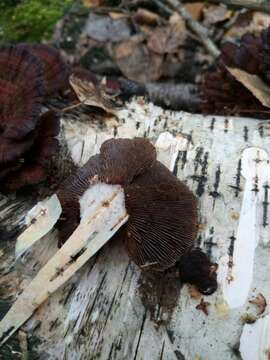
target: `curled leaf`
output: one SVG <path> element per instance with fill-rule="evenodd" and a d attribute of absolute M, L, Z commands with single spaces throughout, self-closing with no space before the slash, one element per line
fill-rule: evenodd
<path fill-rule="evenodd" d="M 106 90 L 106 86 L 101 82 L 101 83 L 97 85 L 90 81 L 80 79 L 73 74 L 72 73 L 69 80 L 72 87 L 81 103 L 87 105 L 94 106 L 102 109 L 109 113 L 115 114 L 117 109 L 119 109 L 119 106 L 116 100 L 116 96 L 108 93 Z"/>

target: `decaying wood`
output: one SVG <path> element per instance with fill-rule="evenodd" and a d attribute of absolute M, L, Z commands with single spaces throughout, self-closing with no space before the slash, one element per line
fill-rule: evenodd
<path fill-rule="evenodd" d="M 17 351 L 18 358 L 27 350 L 29 354 L 41 359 L 146 359 L 181 359 L 238 360 L 236 349 L 243 327 L 240 318 L 249 308 L 248 300 L 244 305 L 232 310 L 226 305 L 220 285 L 218 292 L 204 300 L 210 303 L 208 317 L 196 309 L 199 301 L 189 296 L 188 286 L 183 286 L 179 294 L 173 287 L 181 285 L 177 278 L 165 276 L 159 278 L 159 290 L 164 286 L 164 296 L 171 300 L 169 309 L 166 301 L 160 302 L 150 281 L 135 265 L 130 262 L 119 237 L 107 245 L 58 291 L 51 296 L 22 328 L 27 334 L 27 346 L 21 346 L 17 333 L 0 350 L 0 359 L 17 359 L 11 351 Z M 257 120 L 226 117 L 206 117 L 180 112 L 165 111 L 158 107 L 134 101 L 118 113 L 118 121 L 112 118 L 102 121 L 91 119 L 91 115 L 79 117 L 67 113 L 62 121 L 63 137 L 76 164 L 82 165 L 92 155 L 98 151 L 101 144 L 107 139 L 113 137 L 147 136 L 154 144 L 161 133 L 167 132 L 158 143 L 159 158 L 167 158 L 167 164 L 178 177 L 186 182 L 199 198 L 200 230 L 197 242 L 219 266 L 220 284 L 223 276 L 233 264 L 229 263 L 229 256 L 234 257 L 234 248 L 243 198 L 245 181 L 241 174 L 241 159 L 244 149 L 251 146 L 262 148 L 268 153 L 270 148 L 270 139 L 264 135 L 264 129 Z M 57 250 L 57 231 L 53 231 L 34 245 L 32 252 L 14 264 L 14 250 L 16 237 L 21 228 L 23 216 L 33 205 L 33 200 L 8 198 L 3 196 L 0 201 L 0 249 L 1 263 L 0 274 L 1 318 L 5 314 L 20 292 Z M 267 276 L 270 272 L 269 253 L 269 178 L 263 185 L 259 186 L 260 196 L 257 203 L 256 224 L 256 238 L 258 243 L 255 253 L 253 277 L 248 299 L 261 292 L 269 304 L 270 288 Z M 146 300 L 150 302 L 151 312 Z"/>

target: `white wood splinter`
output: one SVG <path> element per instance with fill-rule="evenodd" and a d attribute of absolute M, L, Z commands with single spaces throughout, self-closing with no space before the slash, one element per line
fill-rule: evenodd
<path fill-rule="evenodd" d="M 48 233 L 53 227 L 56 223 L 60 216 L 62 211 L 61 205 L 57 196 L 55 194 L 49 198 L 40 202 L 30 210 L 25 218 L 24 222 L 27 228 L 18 238 L 16 244 L 15 253 L 16 259 L 23 255 L 26 251 L 32 247 L 35 242 L 36 242 Z"/>
<path fill-rule="evenodd" d="M 244 305 L 247 300 L 253 278 L 253 273 L 255 250 L 257 245 L 256 230 L 256 217 L 258 198 L 262 192 L 262 188 L 265 182 L 269 177 L 270 173 L 268 164 L 269 160 L 268 154 L 263 149 L 253 147 L 244 149 L 241 160 L 241 174 L 245 179 L 245 185 L 239 223 L 236 236 L 234 247 L 233 257 L 230 261 L 230 265 L 227 269 L 226 277 L 223 280 L 223 291 L 224 297 L 230 308 L 236 308 Z"/>
<path fill-rule="evenodd" d="M 31 317 L 33 313 L 48 297 L 52 293 L 62 285 L 103 246 L 128 219 L 124 202 L 124 193 L 121 187 L 117 185 L 97 184 L 90 188 L 81 199 L 81 204 L 82 216 L 81 223 L 66 242 L 39 272 L 13 305 L 4 318 L 0 323 L 0 346 L 27 320 Z M 89 205 L 86 201 L 91 198 L 92 200 Z M 106 199 L 106 205 L 103 203 Z"/>

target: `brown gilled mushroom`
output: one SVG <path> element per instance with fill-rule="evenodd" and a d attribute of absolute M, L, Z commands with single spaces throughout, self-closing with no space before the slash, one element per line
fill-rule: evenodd
<path fill-rule="evenodd" d="M 42 204 L 31 210 L 34 218 L 28 217 L 28 227 L 18 239 L 16 246 L 16 255 L 19 256 L 45 233 L 41 228 L 46 222 L 50 230 L 55 223 L 54 212 L 62 207 L 62 216 L 58 223 L 64 244 L 39 272 L 8 312 L 0 323 L 0 345 L 24 323 L 47 297 L 66 281 L 117 232 L 120 227 L 126 223 L 125 232 L 125 245 L 132 260 L 143 270 L 163 271 L 179 262 L 180 275 L 183 280 L 197 285 L 200 291 L 208 295 L 214 292 L 217 287 L 215 270 L 205 254 L 194 248 L 194 241 L 197 231 L 197 204 L 196 199 L 186 186 L 173 175 L 166 167 L 156 160 L 156 150 L 147 139 L 135 138 L 134 140 L 126 139 L 108 140 L 101 146 L 100 154 L 93 156 L 84 167 L 65 181 L 61 188 L 48 202 L 49 204 L 45 212 Z M 63 238 L 63 233 L 72 235 L 67 239 Z"/>
<path fill-rule="evenodd" d="M 16 46 L 19 48 L 24 49 L 35 56 L 40 62 L 43 68 L 44 79 L 46 94 L 47 95 L 58 92 L 58 91 L 65 90 L 68 86 L 68 81 L 69 71 L 67 65 L 61 57 L 60 52 L 55 48 L 49 45 L 44 44 L 26 43 L 21 43 Z"/>
<path fill-rule="evenodd" d="M 62 219 L 57 223 L 60 231 L 60 245 L 71 235 L 80 222 L 80 206 L 79 199 L 83 197 L 90 185 L 99 183 L 118 184 L 122 186 L 125 194 L 125 205 L 129 218 L 125 230 L 125 243 L 129 256 L 141 269 L 148 270 L 163 271 L 174 265 L 179 261 L 180 270 L 183 274 L 183 280 L 197 285 L 202 293 L 209 294 L 216 290 L 217 285 L 215 273 L 211 274 L 211 264 L 206 255 L 197 249 L 193 249 L 195 239 L 197 232 L 197 202 L 195 197 L 183 182 L 178 180 L 166 167 L 156 160 L 156 152 L 154 147 L 148 140 L 141 138 L 136 138 L 132 140 L 126 139 L 108 140 L 101 145 L 100 154 L 94 156 L 74 175 L 66 180 L 57 194 L 63 209 Z M 195 272 L 191 273 L 192 265 L 189 269 L 189 278 L 185 271 L 187 267 L 189 257 L 194 266 Z M 183 264 L 181 260 L 181 255 L 185 255 Z"/>
<path fill-rule="evenodd" d="M 27 51 L 14 46 L 8 46 L 0 49 L 0 143 L 3 143 L 4 139 L 13 139 L 18 140 L 22 139 L 35 128 L 41 108 L 44 92 L 43 72 L 41 64 L 38 59 Z"/>
<path fill-rule="evenodd" d="M 4 139 L 0 144 L 0 174 L 1 188 L 5 190 L 17 190 L 25 186 L 38 184 L 47 177 L 47 170 L 49 162 L 59 146 L 57 138 L 60 128 L 60 122 L 59 115 L 52 111 L 48 111 L 39 117 L 36 128 L 23 139 L 19 140 Z"/>

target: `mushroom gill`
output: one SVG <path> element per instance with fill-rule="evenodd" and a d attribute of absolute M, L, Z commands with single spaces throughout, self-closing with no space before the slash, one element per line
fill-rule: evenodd
<path fill-rule="evenodd" d="M 51 110 L 41 115 L 42 105 L 46 95 L 52 88 L 49 79 L 56 81 L 58 89 L 61 82 L 59 76 L 63 76 L 66 71 L 57 50 L 45 45 L 30 45 L 23 44 L 14 46 L 13 45 L 0 48 L 0 179 L 3 190 L 16 190 L 27 185 L 38 184 L 46 178 L 49 161 L 58 146 L 57 136 L 59 132 L 59 116 Z"/>
<path fill-rule="evenodd" d="M 22 139 L 35 128 L 41 108 L 44 92 L 44 86 L 42 66 L 36 57 L 27 51 L 14 46 L 7 46 L 0 49 L 0 138 L 18 140 Z"/>
<path fill-rule="evenodd" d="M 50 95 L 59 91 L 64 90 L 68 87 L 68 81 L 69 71 L 68 67 L 61 57 L 60 53 L 57 49 L 52 46 L 46 44 L 28 43 L 21 43 L 16 47 L 26 50 L 37 58 L 40 62 L 43 68 L 44 80 L 46 95 Z"/>
<path fill-rule="evenodd" d="M 125 246 L 131 259 L 143 270 L 163 271 L 173 266 L 180 261 L 181 270 L 184 274 L 183 281 L 187 279 L 185 271 L 189 269 L 190 263 L 194 265 L 196 274 L 202 271 L 203 283 L 200 287 L 200 276 L 195 278 L 190 276 L 189 280 L 204 291 L 206 285 L 212 284 L 211 289 L 216 289 L 216 280 L 210 271 L 211 263 L 206 255 L 202 253 L 208 262 L 201 263 L 194 261 L 194 242 L 197 232 L 197 200 L 188 187 L 173 175 L 166 167 L 156 160 L 156 150 L 148 140 L 143 138 L 132 139 L 112 139 L 105 142 L 101 145 L 100 153 L 90 158 L 85 165 L 63 183 L 57 194 L 62 207 L 62 216 L 56 225 L 60 231 L 60 246 L 72 234 L 80 222 L 80 199 L 94 194 L 88 191 L 93 186 L 104 183 L 121 186 L 124 192 L 125 202 L 125 207 L 129 217 L 123 232 Z M 181 257 L 188 259 L 181 263 Z M 88 203 L 91 204 L 91 199 L 87 199 Z M 187 261 L 191 255 L 191 262 Z M 209 277 L 209 283 L 205 280 Z"/>

